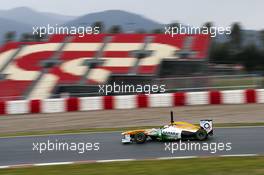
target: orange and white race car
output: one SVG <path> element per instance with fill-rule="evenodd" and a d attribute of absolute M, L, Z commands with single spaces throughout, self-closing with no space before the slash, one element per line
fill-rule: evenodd
<path fill-rule="evenodd" d="M 213 124 L 212 120 L 200 120 L 200 126 L 195 125 L 185 122 L 174 122 L 173 117 L 173 113 L 171 110 L 171 121 L 169 125 L 166 125 L 159 128 L 136 130 L 127 131 L 122 133 L 123 136 L 122 143 L 134 143 L 132 142 L 140 143 L 144 143 L 148 140 L 167 141 L 171 141 L 183 139 L 194 139 L 202 141 L 207 139 L 208 137 L 213 135 Z"/>

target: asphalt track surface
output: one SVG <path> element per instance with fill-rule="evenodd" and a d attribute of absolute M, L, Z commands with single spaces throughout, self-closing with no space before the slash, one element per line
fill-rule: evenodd
<path fill-rule="evenodd" d="M 239 128 L 216 128 L 214 137 L 209 139 L 206 143 L 221 143 L 219 142 L 227 143 L 231 142 L 232 149 L 229 151 L 218 151 L 214 154 L 209 151 L 176 151 L 173 153 L 167 149 L 165 152 L 165 143 L 159 142 L 148 142 L 144 144 L 131 144 L 125 145 L 121 144 L 121 137 L 120 132 L 96 133 L 69 134 L 65 135 L 37 136 L 0 138 L 0 166 L 13 165 L 29 164 L 58 162 L 77 161 L 85 161 L 121 159 L 154 159 L 159 157 L 184 156 L 205 156 L 224 155 L 247 154 L 257 154 L 264 155 L 264 127 L 243 127 Z M 55 142 L 63 142 L 72 143 L 85 142 L 100 143 L 100 147 L 99 151 L 87 151 L 81 155 L 75 151 L 56 151 L 44 152 L 41 154 L 37 151 L 33 151 L 33 142 L 46 142 L 49 140 Z"/>

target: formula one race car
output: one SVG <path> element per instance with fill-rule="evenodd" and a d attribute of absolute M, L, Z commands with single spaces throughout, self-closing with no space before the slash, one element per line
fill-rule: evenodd
<path fill-rule="evenodd" d="M 122 143 L 132 143 L 134 142 L 139 143 L 143 143 L 148 140 L 167 141 L 173 141 L 183 139 L 194 139 L 202 141 L 207 139 L 208 137 L 213 135 L 213 124 L 212 120 L 200 120 L 200 126 L 198 126 L 185 122 L 174 122 L 173 117 L 173 113 L 171 110 L 171 123 L 168 125 L 163 126 L 160 128 L 145 129 L 139 130 L 135 130 L 124 132 L 121 134 L 125 137 L 122 139 Z"/>

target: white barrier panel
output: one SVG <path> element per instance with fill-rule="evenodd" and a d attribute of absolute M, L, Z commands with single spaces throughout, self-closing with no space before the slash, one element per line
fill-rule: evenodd
<path fill-rule="evenodd" d="M 222 91 L 222 96 L 223 104 L 243 104 L 246 102 L 245 95 L 246 97 L 245 92 L 244 90 L 228 90 L 226 91 Z"/>
<path fill-rule="evenodd" d="M 264 89 L 257 89 L 256 92 L 256 102 L 259 103 L 264 103 Z"/>
<path fill-rule="evenodd" d="M 136 96 L 134 95 L 128 95 L 124 96 L 115 96 L 114 99 L 114 103 L 115 109 L 132 109 L 137 107 L 136 102 Z"/>
<path fill-rule="evenodd" d="M 138 107 L 138 95 L 126 95 L 124 96 L 118 96 L 106 97 L 102 96 L 92 97 L 85 97 L 79 98 L 79 104 L 78 108 L 80 111 L 99 110 L 105 110 L 105 107 L 113 109 L 132 109 Z M 221 104 L 246 104 L 248 99 L 251 102 L 252 97 L 250 93 L 247 100 L 247 90 L 227 90 L 225 91 L 220 91 L 221 95 Z M 9 114 L 23 114 L 30 113 L 32 104 L 30 100 L 19 100 L 17 101 L 7 101 L 2 104 L 2 115 Z M 40 113 L 46 113 L 67 112 L 67 99 L 62 98 L 60 99 L 46 99 L 40 101 L 41 107 Z M 164 94 L 153 94 L 146 96 L 148 103 L 147 107 L 170 107 L 174 105 L 174 99 L 175 101 L 174 93 L 168 93 Z M 185 92 L 185 97 L 186 105 L 210 105 L 210 93 L 206 91 L 207 92 Z M 256 103 L 264 103 L 264 89 L 255 89 L 256 95 Z M 106 101 L 108 98 L 113 100 L 110 102 Z M 38 103 L 34 103 L 34 105 L 39 105 Z M 108 106 L 111 105 L 111 107 Z"/>
<path fill-rule="evenodd" d="M 149 98 L 149 107 L 169 107 L 173 106 L 173 94 L 169 93 L 165 93 L 167 94 L 152 94 L 148 96 Z"/>
<path fill-rule="evenodd" d="M 24 114 L 29 113 L 29 102 L 26 100 L 20 100 L 16 101 L 8 101 L 7 104 L 7 114 Z"/>
<path fill-rule="evenodd" d="M 186 95 L 186 101 L 187 105 L 204 105 L 209 104 L 209 97 L 208 92 L 187 92 Z"/>
<path fill-rule="evenodd" d="M 103 97 L 83 97 L 81 98 L 80 99 L 80 109 L 81 111 L 96 110 L 103 110 Z"/>
<path fill-rule="evenodd" d="M 51 113 L 66 112 L 66 107 L 65 102 L 66 104 L 66 99 L 61 98 L 59 99 L 47 99 L 43 100 L 42 107 L 42 112 L 45 113 Z"/>

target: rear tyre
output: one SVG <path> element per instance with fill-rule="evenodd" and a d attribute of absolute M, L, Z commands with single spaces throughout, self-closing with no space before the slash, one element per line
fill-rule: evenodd
<path fill-rule="evenodd" d="M 196 133 L 196 138 L 201 141 L 206 140 L 208 136 L 207 132 L 205 132 L 207 131 L 203 129 L 199 129 Z"/>
<path fill-rule="evenodd" d="M 134 139 L 137 144 L 141 144 L 145 142 L 146 140 L 146 135 L 142 132 L 135 134 Z"/>

